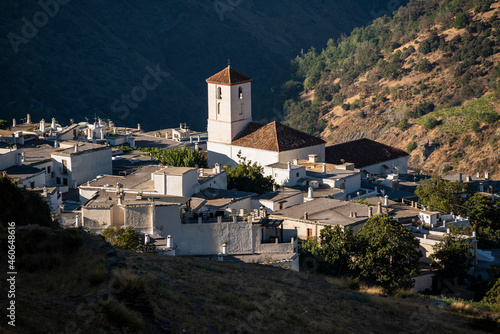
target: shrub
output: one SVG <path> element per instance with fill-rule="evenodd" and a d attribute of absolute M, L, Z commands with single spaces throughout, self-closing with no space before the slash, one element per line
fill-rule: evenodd
<path fill-rule="evenodd" d="M 113 279 L 111 284 L 114 289 L 125 291 L 137 290 L 142 291 L 145 287 L 145 280 L 134 272 L 129 269 L 120 269 L 113 270 Z"/>
<path fill-rule="evenodd" d="M 480 126 L 481 127 L 479 122 L 477 121 L 473 121 L 470 123 L 470 127 L 472 131 L 477 132 L 480 130 Z"/>
<path fill-rule="evenodd" d="M 366 114 L 364 111 L 360 111 L 358 114 L 359 117 L 363 119 L 365 119 L 367 115 Z"/>
<path fill-rule="evenodd" d="M 84 239 L 79 230 L 75 228 L 67 228 L 69 229 L 64 229 L 61 233 L 61 240 L 63 249 L 69 252 L 73 252 L 79 249 L 83 243 Z"/>
<path fill-rule="evenodd" d="M 417 147 L 415 143 L 414 142 L 410 142 L 407 146 L 407 151 L 410 155 L 412 151 Z"/>
<path fill-rule="evenodd" d="M 426 73 L 427 73 L 431 72 L 434 66 L 427 58 L 424 58 L 418 62 L 416 66 L 416 69 L 421 72 Z"/>
<path fill-rule="evenodd" d="M 110 321 L 123 328 L 127 328 L 133 332 L 137 332 L 141 331 L 144 327 L 144 321 L 140 315 L 130 310 L 123 304 L 110 295 L 109 299 L 100 302 L 103 306 L 104 312 L 106 316 Z"/>
<path fill-rule="evenodd" d="M 430 130 L 434 128 L 439 125 L 439 122 L 433 117 L 427 117 L 424 121 L 422 125 L 427 129 Z"/>
<path fill-rule="evenodd" d="M 91 285 L 96 285 L 101 283 L 105 281 L 108 277 L 108 271 L 105 265 L 105 261 L 102 257 L 94 260 L 90 265 L 90 267 L 87 276 L 88 280 Z"/>
<path fill-rule="evenodd" d="M 465 28 L 468 25 L 469 21 L 469 20 L 466 14 L 464 13 L 459 13 L 456 17 L 455 21 L 454 22 L 454 28 L 459 29 Z"/>
<path fill-rule="evenodd" d="M 139 246 L 140 242 L 140 233 L 136 231 L 132 226 L 127 226 L 126 228 L 120 227 L 109 227 L 104 230 L 102 234 L 106 241 L 110 242 L 114 246 L 122 247 L 126 249 L 135 249 Z"/>
<path fill-rule="evenodd" d="M 404 131 L 411 127 L 411 125 L 409 123 L 407 118 L 403 118 L 402 120 L 397 123 L 397 125 L 396 125 L 399 130 Z"/>

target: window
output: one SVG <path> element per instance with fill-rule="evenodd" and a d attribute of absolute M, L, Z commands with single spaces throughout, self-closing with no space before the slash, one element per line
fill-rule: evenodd
<path fill-rule="evenodd" d="M 297 172 L 296 175 L 296 177 L 299 177 L 299 172 Z"/>
<path fill-rule="evenodd" d="M 311 228 L 307 228 L 307 239 L 311 239 L 313 237 L 312 234 L 312 230 Z"/>
<path fill-rule="evenodd" d="M 239 87 L 239 90 L 238 95 L 240 100 L 243 99 L 243 91 L 242 87 Z"/>
<path fill-rule="evenodd" d="M 282 210 L 283 208 L 283 203 L 279 203 L 279 210 Z"/>
<path fill-rule="evenodd" d="M 243 103 L 241 103 L 241 106 L 239 115 L 243 115 L 243 111 L 244 107 Z"/>
<path fill-rule="evenodd" d="M 51 166 L 47 166 L 47 173 L 51 173 Z"/>
<path fill-rule="evenodd" d="M 221 87 L 217 87 L 217 99 L 222 99 L 222 92 Z"/>
<path fill-rule="evenodd" d="M 68 174 L 67 167 L 67 160 L 62 160 L 62 174 Z"/>
<path fill-rule="evenodd" d="M 33 189 L 35 188 L 35 182 L 30 182 L 30 188 Z"/>
<path fill-rule="evenodd" d="M 56 179 L 56 184 L 60 185 L 61 183 L 61 179 L 62 178 L 58 177 Z"/>
<path fill-rule="evenodd" d="M 66 186 L 68 185 L 68 179 L 67 178 L 63 178 L 63 185 Z"/>

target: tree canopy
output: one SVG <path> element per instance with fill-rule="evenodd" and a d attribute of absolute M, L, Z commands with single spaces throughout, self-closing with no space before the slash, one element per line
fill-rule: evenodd
<path fill-rule="evenodd" d="M 0 130 L 6 130 L 10 128 L 10 126 L 8 122 L 9 121 L 4 120 L 0 120 Z"/>
<path fill-rule="evenodd" d="M 19 188 L 16 183 L 7 176 L 3 175 L 0 175 L 0 226 L 7 227 L 7 222 L 15 222 L 18 226 L 22 225 L 37 224 L 43 226 L 53 226 L 50 209 L 45 199 L 38 193 Z"/>
<path fill-rule="evenodd" d="M 272 190 L 274 182 L 271 176 L 264 177 L 263 170 L 256 162 L 252 164 L 250 160 L 246 161 L 246 157 L 241 157 L 241 152 L 238 153 L 239 162 L 236 167 L 232 167 L 229 165 L 223 166 L 227 173 L 228 189 L 235 189 L 241 191 L 252 192 L 260 194 L 263 194 Z"/>
<path fill-rule="evenodd" d="M 137 150 L 145 152 L 150 152 L 155 158 L 160 160 L 163 164 L 167 164 L 171 166 L 180 167 L 193 167 L 197 166 L 200 168 L 208 168 L 207 159 L 203 155 L 201 151 L 195 150 L 185 146 L 182 147 L 178 147 L 172 148 L 167 150 L 159 148 L 137 148 Z"/>
<path fill-rule="evenodd" d="M 386 214 L 381 214 L 370 218 L 365 224 L 359 234 L 360 250 L 357 261 L 362 275 L 373 279 L 383 286 L 386 291 L 391 292 L 400 289 L 412 288 L 413 284 L 412 277 L 418 276 L 419 271 L 418 260 L 422 255 L 418 248 L 420 244 L 410 231 L 397 222 L 390 216 Z"/>
<path fill-rule="evenodd" d="M 457 181 L 451 182 L 437 177 L 433 177 L 429 179 L 422 180 L 420 185 L 417 186 L 415 193 L 420 199 L 424 205 L 428 206 L 433 210 L 438 210 L 445 213 L 466 214 L 465 203 L 465 199 L 462 195 L 466 193 L 467 185 L 464 185 Z"/>
<path fill-rule="evenodd" d="M 500 198 L 493 201 L 489 198 L 478 193 L 476 193 L 467 200 L 466 205 L 471 226 L 476 233 L 480 243 L 480 247 L 489 248 L 494 248 L 500 246 Z"/>
<path fill-rule="evenodd" d="M 433 261 L 432 266 L 439 269 L 441 276 L 446 279 L 452 280 L 456 278 L 462 278 L 466 276 L 473 263 L 473 258 L 471 252 L 471 244 L 469 240 L 454 234 L 447 234 L 440 242 L 434 246 L 434 253 L 429 256 Z"/>

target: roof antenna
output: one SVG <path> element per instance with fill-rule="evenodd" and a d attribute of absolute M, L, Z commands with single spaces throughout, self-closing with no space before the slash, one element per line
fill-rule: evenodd
<path fill-rule="evenodd" d="M 227 63 L 228 61 L 228 68 L 230 68 L 231 59 L 228 58 Z"/>

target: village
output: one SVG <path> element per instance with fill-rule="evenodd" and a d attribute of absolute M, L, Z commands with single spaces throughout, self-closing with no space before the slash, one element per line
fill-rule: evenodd
<path fill-rule="evenodd" d="M 22 120 L 13 119 L 10 130 L 0 130 L 0 170 L 22 188 L 39 193 L 45 198 L 55 218 L 66 228 L 77 227 L 100 235 L 108 227 L 132 227 L 141 234 L 142 243 L 153 246 L 158 254 L 168 256 L 200 256 L 219 261 L 254 262 L 300 270 L 299 255 L 300 243 L 309 239 L 320 240 L 321 230 L 327 226 L 349 227 L 357 234 L 367 221 L 378 214 L 387 214 L 410 231 L 419 242 L 421 273 L 415 280 L 414 291 L 422 291 L 433 288 L 436 273 L 429 269 L 434 248 L 453 228 L 468 227 L 470 218 L 449 212 L 442 212 L 419 203 L 415 190 L 422 180 L 429 178 L 422 172 L 408 169 L 408 152 L 368 139 L 361 139 L 328 146 L 322 139 L 299 131 L 277 122 L 263 124 L 252 121 L 252 79 L 229 66 L 207 79 L 208 92 L 208 131 L 194 131 L 184 122 L 177 128 L 143 131 L 139 123 L 136 128 L 118 127 L 109 119 L 59 124 L 57 120 L 33 120 L 29 114 Z M 263 194 L 228 188 L 227 166 L 235 167 L 243 158 L 261 167 L 264 176 L 270 176 L 274 181 L 273 190 Z M 202 166 L 182 167 L 163 164 L 150 153 L 135 148 L 156 148 L 166 150 L 184 147 L 200 152 L 208 160 L 208 169 Z M 492 179 L 487 171 L 480 171 L 475 175 L 455 174 L 447 177 L 449 181 L 457 181 L 493 200 L 499 197 L 500 182 Z M 499 254 L 478 248 L 476 234 L 460 236 L 471 241 L 473 262 L 470 272 L 475 278 L 488 279 L 488 266 L 500 263 Z"/>

